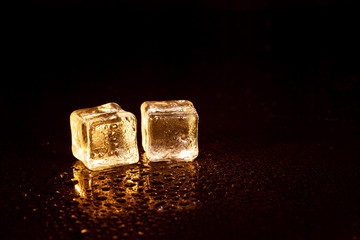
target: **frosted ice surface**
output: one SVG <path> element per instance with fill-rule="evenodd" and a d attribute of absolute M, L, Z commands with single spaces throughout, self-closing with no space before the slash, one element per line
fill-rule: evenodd
<path fill-rule="evenodd" d="M 139 160 L 139 156 L 136 137 L 136 118 L 132 113 L 124 111 L 117 103 L 109 103 L 100 106 L 77 110 L 71 113 L 70 119 L 72 138 L 72 151 L 74 156 L 85 164 L 85 166 L 92 170 L 98 170 L 120 165 L 135 163 Z"/>
<path fill-rule="evenodd" d="M 146 153 L 146 157 L 151 161 L 166 161 L 170 160 L 181 161 L 193 161 L 198 155 L 198 126 L 199 118 L 195 108 L 191 102 L 186 100 L 171 100 L 169 101 L 150 101 L 144 102 L 141 106 L 141 116 L 142 144 Z"/>

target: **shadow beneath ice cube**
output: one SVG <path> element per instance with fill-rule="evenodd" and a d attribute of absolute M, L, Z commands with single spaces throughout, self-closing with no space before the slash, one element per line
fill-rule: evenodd
<path fill-rule="evenodd" d="M 87 169 L 81 161 L 76 161 L 73 167 L 74 180 L 76 184 L 74 186 L 80 208 L 91 216 L 96 217 L 105 217 L 111 214 L 126 214 L 137 213 L 147 211 L 168 211 L 192 209 L 199 205 L 195 192 L 195 186 L 198 175 L 198 165 L 196 162 L 184 163 L 168 163 L 168 162 L 144 164 L 136 164 L 119 167 L 104 171 L 91 171 Z"/>

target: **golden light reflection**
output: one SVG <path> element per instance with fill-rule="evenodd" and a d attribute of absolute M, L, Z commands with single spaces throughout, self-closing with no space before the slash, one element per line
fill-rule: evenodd
<path fill-rule="evenodd" d="M 196 197 L 195 190 L 197 179 L 198 166 L 196 162 L 170 163 L 163 162 L 157 163 L 151 163 L 147 165 L 131 165 L 123 166 L 110 170 L 93 172 L 87 169 L 81 161 L 77 161 L 73 167 L 74 181 L 76 181 L 75 190 L 78 196 L 75 200 L 79 202 L 80 207 L 91 216 L 96 217 L 102 217 L 119 213 L 126 214 L 141 211 L 166 211 L 190 209 L 196 207 L 199 203 Z"/>

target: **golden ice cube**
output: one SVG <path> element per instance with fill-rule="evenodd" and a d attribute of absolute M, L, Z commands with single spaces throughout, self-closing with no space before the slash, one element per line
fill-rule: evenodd
<path fill-rule="evenodd" d="M 186 100 L 172 100 L 168 101 L 146 101 L 141 106 L 141 119 L 142 145 L 146 153 L 146 157 L 151 161 L 167 161 L 171 160 L 178 161 L 193 161 L 198 155 L 198 126 L 199 118 L 195 108 L 191 102 Z"/>
<path fill-rule="evenodd" d="M 72 151 L 74 156 L 81 161 L 91 170 L 98 170 L 120 165 L 136 163 L 139 159 L 136 136 L 136 118 L 132 113 L 125 111 L 116 103 L 109 103 L 100 106 L 77 110 L 71 113 L 70 117 L 70 121 L 72 137 Z"/>

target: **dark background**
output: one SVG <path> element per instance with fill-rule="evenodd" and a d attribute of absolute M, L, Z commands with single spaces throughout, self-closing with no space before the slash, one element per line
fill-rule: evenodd
<path fill-rule="evenodd" d="M 275 200 L 264 208 L 273 210 L 275 215 L 263 215 L 261 208 L 245 195 L 233 199 L 220 214 L 219 199 L 227 199 L 223 192 L 216 192 L 214 200 L 203 200 L 212 211 L 207 211 L 203 218 L 193 220 L 198 228 L 189 228 L 187 236 L 208 237 L 251 238 L 320 239 L 324 238 L 345 239 L 358 239 L 360 226 L 359 167 L 359 89 L 360 78 L 358 13 L 351 1 L 259 1 L 242 2 L 230 1 L 135 2 L 119 1 L 68 1 L 64 2 L 46 1 L 34 1 L 32 5 L 50 7 L 111 7 L 110 14 L 104 11 L 72 10 L 57 14 L 52 10 L 19 11 L 5 22 L 3 32 L 4 67 L 1 94 L 2 101 L 1 180 L 3 190 L 2 205 L 6 210 L 3 234 L 8 238 L 26 238 L 28 230 L 37 236 L 55 236 L 53 232 L 42 233 L 44 217 L 31 223 L 23 223 L 23 218 L 40 200 L 24 200 L 24 193 L 44 191 L 44 182 L 69 168 L 75 160 L 71 153 L 69 117 L 72 110 L 99 105 L 113 101 L 135 114 L 140 124 L 140 104 L 147 100 L 187 99 L 193 102 L 200 116 L 199 142 L 200 148 L 199 164 L 205 169 L 210 169 L 205 156 L 216 155 L 212 161 L 227 165 L 221 176 L 231 175 L 232 168 L 246 166 L 264 182 L 278 174 L 288 173 L 287 183 L 293 181 L 294 185 L 282 185 L 276 181 L 265 184 L 265 189 L 275 189 L 287 196 L 282 200 Z M 230 214 L 236 210 L 241 211 L 245 208 L 238 203 L 249 200 L 248 209 L 253 209 L 254 217 L 247 220 L 245 216 Z M 217 235 L 206 233 L 206 224 L 217 230 Z M 244 183 L 244 188 L 255 190 L 259 188 Z M 288 206 L 274 211 L 274 204 Z M 251 174 L 244 178 L 250 180 L 255 176 Z M 67 238 L 79 235 L 63 235 Z"/>

